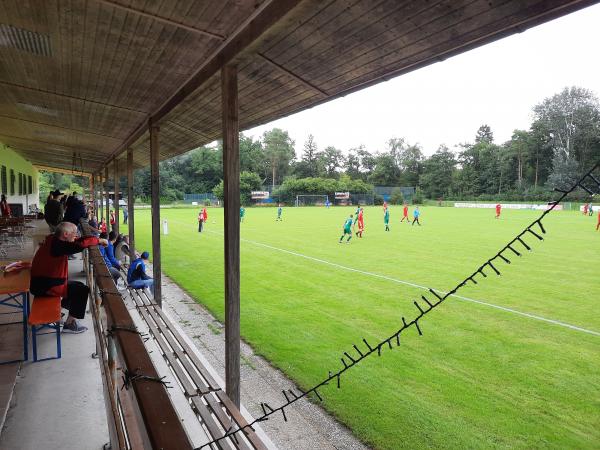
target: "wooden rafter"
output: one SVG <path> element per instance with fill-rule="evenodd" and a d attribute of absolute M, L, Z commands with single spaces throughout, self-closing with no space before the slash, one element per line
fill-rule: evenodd
<path fill-rule="evenodd" d="M 38 170 L 49 172 L 57 173 L 74 175 L 83 176 L 89 178 L 93 175 L 90 173 L 77 170 L 71 170 L 48 166 L 43 165 L 33 164 L 33 167 Z"/>
<path fill-rule="evenodd" d="M 0 114 L 0 119 L 4 118 L 21 122 L 38 125 L 43 125 L 68 131 L 73 131 L 78 133 L 87 134 L 99 137 L 106 138 L 115 139 L 115 140 L 119 139 L 118 137 L 89 131 L 76 128 L 67 127 L 52 123 L 45 122 L 37 120 L 35 121 L 22 118 L 5 115 Z"/>
<path fill-rule="evenodd" d="M 279 71 L 284 73 L 288 76 L 292 78 L 306 87 L 314 91 L 323 97 L 328 98 L 329 94 L 325 91 L 317 86 L 311 83 L 300 77 L 291 71 L 273 61 L 267 57 L 260 53 L 256 53 L 260 58 Z"/>
<path fill-rule="evenodd" d="M 127 12 L 145 17 L 155 21 L 170 25 L 190 32 L 203 35 L 213 39 L 217 39 L 222 41 L 225 40 L 225 36 L 205 30 L 194 27 L 160 16 L 143 11 L 142 10 L 120 4 L 114 1 L 106 0 L 94 0 L 100 3 L 109 6 L 123 10 Z"/>
<path fill-rule="evenodd" d="M 111 104 L 90 99 L 50 91 L 17 84 L 4 81 L 0 81 L 0 86 L 5 86 L 11 88 L 27 90 L 39 94 L 49 95 L 66 99 L 89 103 L 95 105 L 122 110 L 146 116 L 147 112 L 138 110 L 115 104 Z"/>

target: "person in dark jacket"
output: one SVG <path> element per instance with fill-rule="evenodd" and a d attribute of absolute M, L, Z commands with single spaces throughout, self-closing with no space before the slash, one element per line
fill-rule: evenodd
<path fill-rule="evenodd" d="M 89 288 L 83 283 L 76 281 L 68 281 L 68 256 L 77 253 L 88 247 L 95 245 L 107 246 L 107 240 L 91 237 L 77 238 L 77 227 L 69 222 L 61 222 L 57 227 L 55 233 L 46 237 L 33 258 L 31 270 L 30 293 L 35 296 L 57 296 L 62 298 L 61 304 L 63 308 L 68 309 L 69 313 L 63 328 L 63 332 L 81 333 L 88 329 L 75 320 L 84 318 L 89 292 Z"/>
<path fill-rule="evenodd" d="M 62 206 L 60 202 L 60 198 L 63 194 L 58 189 L 50 193 L 50 194 L 44 208 L 44 218 L 47 223 L 49 227 L 51 232 L 54 232 L 59 223 L 62 221 L 64 213 Z"/>
<path fill-rule="evenodd" d="M 135 259 L 131 264 L 128 270 L 127 279 L 128 284 L 131 288 L 136 289 L 140 289 L 149 288 L 151 292 L 153 288 L 153 279 L 148 276 L 145 272 L 145 261 L 147 264 L 149 257 L 149 253 L 146 251 L 144 251 L 139 258 Z"/>
<path fill-rule="evenodd" d="M 88 217 L 85 206 L 82 201 L 78 199 L 75 191 L 72 196 L 68 199 L 67 203 L 67 207 L 64 216 L 63 220 L 67 222 L 71 222 L 77 226 L 80 224 L 80 219 Z"/>

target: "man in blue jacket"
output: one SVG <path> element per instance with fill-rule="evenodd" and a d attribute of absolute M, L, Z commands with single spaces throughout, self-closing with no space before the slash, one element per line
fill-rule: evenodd
<path fill-rule="evenodd" d="M 120 273 L 121 266 L 119 262 L 115 257 L 114 250 L 114 243 L 116 240 L 116 233 L 112 231 L 108 235 L 108 245 L 104 248 L 100 246 L 100 251 L 111 274 L 116 285 L 118 285 L 118 281 L 121 277 L 121 271 Z M 102 238 L 106 238 L 106 233 L 101 233 L 100 236 Z"/>
<path fill-rule="evenodd" d="M 145 272 L 145 263 L 147 263 L 149 258 L 149 253 L 146 251 L 144 251 L 139 258 L 135 259 L 130 265 L 127 275 L 127 281 L 129 286 L 134 289 L 141 289 L 148 288 L 152 293 L 153 287 L 153 279 L 148 276 Z"/>

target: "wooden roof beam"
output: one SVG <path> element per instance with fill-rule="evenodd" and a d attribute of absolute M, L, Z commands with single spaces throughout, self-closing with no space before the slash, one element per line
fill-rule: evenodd
<path fill-rule="evenodd" d="M 314 91 L 318 94 L 326 98 L 330 97 L 328 93 L 317 86 L 305 80 L 289 70 L 273 61 L 260 53 L 256 53 L 260 58 L 279 71 L 284 73 L 306 87 Z"/>
<path fill-rule="evenodd" d="M 185 126 L 173 121 L 167 121 L 166 123 L 174 126 L 175 127 L 185 131 L 189 132 L 198 136 L 203 139 L 208 139 L 208 137 L 202 133 L 198 131 Z"/>
<path fill-rule="evenodd" d="M 75 128 L 66 127 L 59 125 L 46 122 L 35 121 L 12 116 L 4 115 L 0 114 L 0 118 L 3 118 L 31 124 L 46 126 L 68 131 L 73 131 L 78 133 L 87 134 L 99 137 L 112 139 L 119 140 L 119 138 L 111 135 L 98 133 L 84 130 Z"/>
<path fill-rule="evenodd" d="M 118 109 L 134 113 L 141 115 L 147 116 L 149 114 L 147 112 L 129 108 L 123 106 L 111 104 L 95 101 L 90 99 L 72 96 L 44 90 L 23 85 L 16 84 L 4 81 L 0 81 L 0 86 L 5 86 L 20 89 L 27 90 L 38 93 L 50 95 L 76 101 L 84 102 L 105 107 Z"/>
<path fill-rule="evenodd" d="M 194 27 L 159 16 L 128 6 L 125 6 L 110 0 L 95 0 L 99 3 L 134 14 L 156 21 L 182 29 L 194 33 L 203 35 L 213 39 L 217 39 L 222 41 L 225 40 L 225 36 Z"/>
<path fill-rule="evenodd" d="M 91 173 L 75 170 L 71 170 L 53 167 L 43 165 L 33 164 L 33 167 L 38 170 L 57 173 L 74 175 L 83 176 L 91 179 L 92 174 Z"/>
<path fill-rule="evenodd" d="M 26 150 L 41 153 L 49 153 L 57 151 L 68 152 L 86 152 L 86 158 L 86 159 L 98 161 L 105 161 L 101 156 L 96 157 L 87 155 L 97 155 L 100 150 L 85 148 L 71 146 L 54 142 L 50 142 L 38 140 L 33 140 L 21 137 L 4 134 L 0 134 L 0 140 L 12 140 L 23 141 L 31 145 L 41 144 L 55 147 L 53 148 L 41 149 L 29 148 Z M 5 143 L 12 148 L 19 148 L 19 145 L 14 145 L 9 142 Z"/>
<path fill-rule="evenodd" d="M 267 0 L 255 10 L 226 41 L 221 44 L 215 51 L 200 67 L 193 76 L 188 79 L 184 85 L 180 88 L 160 107 L 151 115 L 148 121 L 144 120 L 128 138 L 107 157 L 107 162 L 131 146 L 148 131 L 148 123 L 157 124 L 169 113 L 187 97 L 217 73 L 237 56 L 266 32 L 302 1 L 300 0 Z"/>

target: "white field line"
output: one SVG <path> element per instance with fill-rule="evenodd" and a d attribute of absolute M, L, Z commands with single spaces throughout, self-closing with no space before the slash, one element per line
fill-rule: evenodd
<path fill-rule="evenodd" d="M 405 285 L 424 290 L 429 292 L 429 288 L 421 285 L 375 273 L 364 271 L 310 256 L 251 240 L 240 238 L 241 241 L 291 255 L 334 267 L 340 269 L 357 273 L 364 275 L 382 279 L 396 283 Z M 524 312 L 494 304 L 462 296 L 453 293 L 451 296 L 464 301 L 478 304 L 537 320 L 571 329 L 577 331 L 597 336 L 600 336 L 600 332 L 583 328 L 563 322 Z M 222 236 L 223 233 L 207 230 L 207 232 Z M 444 296 L 447 293 L 441 290 L 433 289 Z"/>

